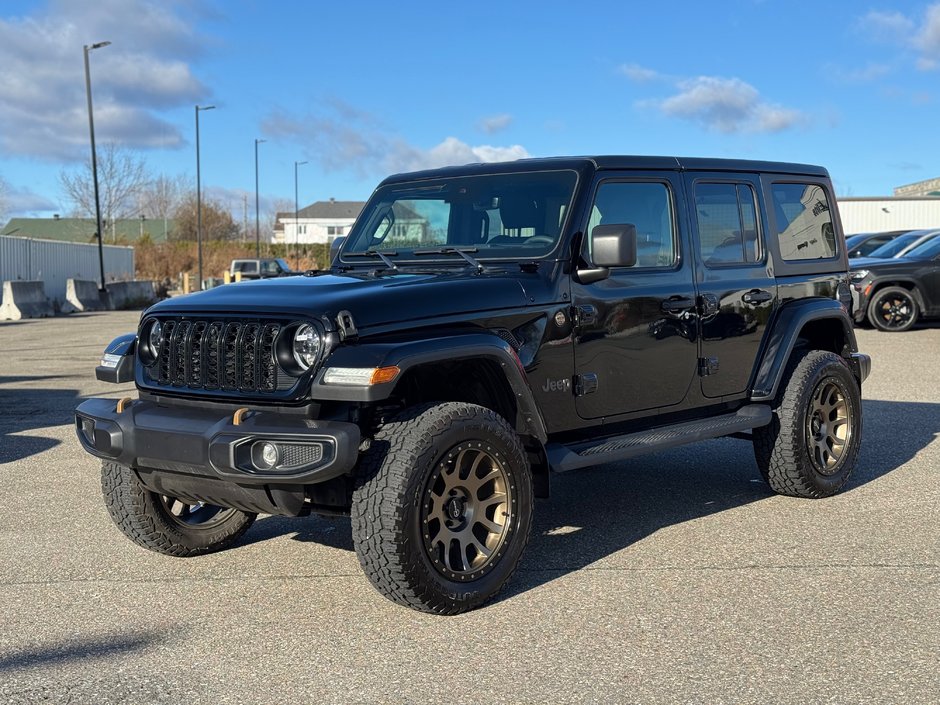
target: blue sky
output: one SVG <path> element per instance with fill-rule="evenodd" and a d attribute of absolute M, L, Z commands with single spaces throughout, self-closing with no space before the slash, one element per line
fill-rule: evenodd
<path fill-rule="evenodd" d="M 735 157 L 809 162 L 828 166 L 840 195 L 887 195 L 894 186 L 940 175 L 940 2 L 803 2 L 799 0 L 731 0 L 709 3 L 562 2 L 440 3 L 87 0 L 6 1 L 0 7 L 0 175 L 7 185 L 7 216 L 71 211 L 56 181 L 61 170 L 73 168 L 89 155 L 81 45 L 109 39 L 114 44 L 91 53 L 97 140 L 117 142 L 142 154 L 151 173 L 195 177 L 193 105 L 214 104 L 218 109 L 201 115 L 203 187 L 234 205 L 254 190 L 254 138 L 261 138 L 260 175 L 263 210 L 279 199 L 294 200 L 293 162 L 300 159 L 300 203 L 328 198 L 365 199 L 384 174 L 428 166 L 531 156 L 608 153 Z"/>

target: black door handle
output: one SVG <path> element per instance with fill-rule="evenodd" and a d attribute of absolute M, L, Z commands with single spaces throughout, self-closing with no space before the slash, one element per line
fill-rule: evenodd
<path fill-rule="evenodd" d="M 695 302 L 693 299 L 688 297 L 673 296 L 662 301 L 661 306 L 662 311 L 670 313 L 679 313 L 694 308 Z"/>
<path fill-rule="evenodd" d="M 742 296 L 743 303 L 754 305 L 770 301 L 774 296 L 768 291 L 758 289 L 754 289 L 747 292 Z"/>

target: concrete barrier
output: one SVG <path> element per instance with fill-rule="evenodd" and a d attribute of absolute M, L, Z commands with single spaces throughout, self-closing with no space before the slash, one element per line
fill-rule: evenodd
<path fill-rule="evenodd" d="M 43 281 L 15 280 L 3 281 L 3 289 L 2 304 L 0 304 L 0 320 L 20 320 L 26 318 L 50 317 L 54 315 L 53 306 L 45 294 Z"/>
<path fill-rule="evenodd" d="M 110 310 L 107 292 L 102 298 L 97 281 L 70 278 L 66 282 L 66 291 L 65 302 L 61 308 L 61 313 L 67 313 Z"/>
<path fill-rule="evenodd" d="M 156 289 L 156 282 L 147 280 L 138 280 L 123 282 L 113 282 L 105 285 L 109 296 L 111 307 L 116 310 L 143 308 L 154 303 L 158 300 Z"/>

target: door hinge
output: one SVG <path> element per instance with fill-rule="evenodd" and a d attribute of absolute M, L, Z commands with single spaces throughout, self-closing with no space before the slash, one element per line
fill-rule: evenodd
<path fill-rule="evenodd" d="M 596 373 L 586 373 L 575 376 L 575 395 L 579 397 L 596 392 L 598 387 L 598 378 Z"/>
<path fill-rule="evenodd" d="M 718 373 L 719 369 L 719 361 L 717 357 L 708 357 L 704 358 L 699 358 L 698 363 L 698 368 L 699 376 L 709 376 Z"/>

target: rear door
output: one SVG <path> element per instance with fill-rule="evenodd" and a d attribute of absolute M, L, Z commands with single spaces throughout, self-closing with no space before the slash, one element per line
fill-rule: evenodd
<path fill-rule="evenodd" d="M 711 398 L 739 395 L 746 392 L 766 328 L 777 302 L 777 287 L 768 263 L 764 237 L 766 222 L 761 215 L 760 180 L 758 175 L 740 174 L 687 172 L 685 178 L 691 214 L 701 330 L 701 385 L 704 396 Z"/>

